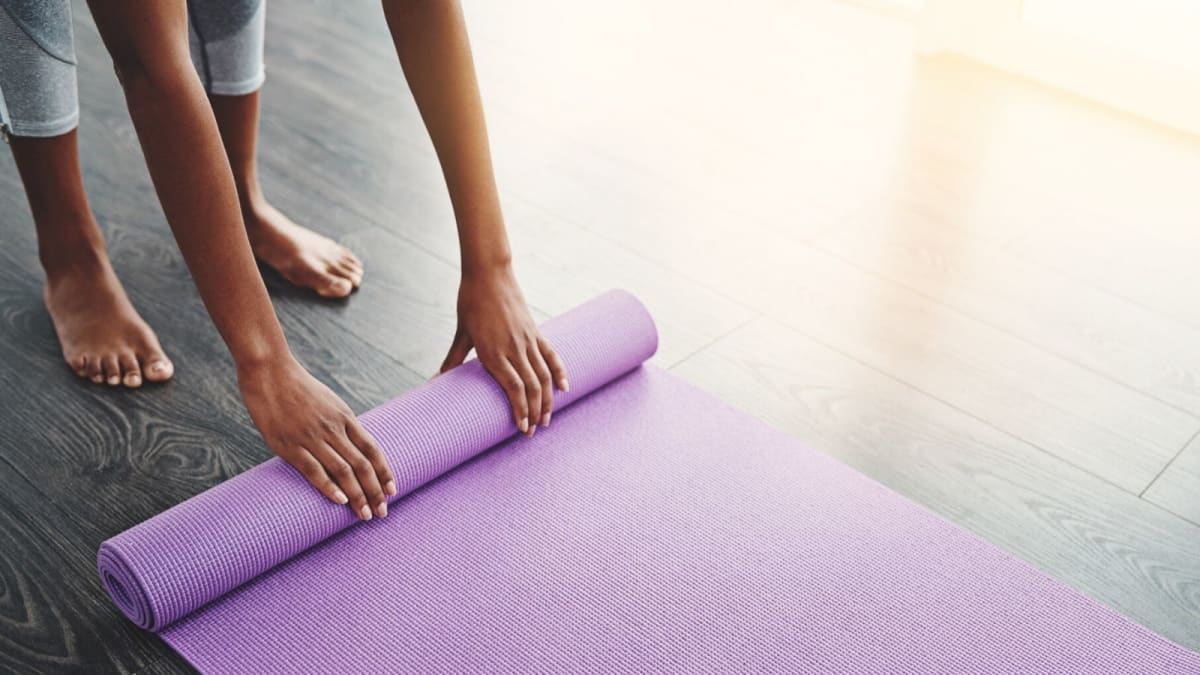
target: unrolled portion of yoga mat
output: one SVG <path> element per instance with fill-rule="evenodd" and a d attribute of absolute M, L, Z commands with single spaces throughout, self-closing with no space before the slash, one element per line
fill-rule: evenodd
<path fill-rule="evenodd" d="M 203 672 L 798 672 L 1200 672 L 1200 656 L 1144 629 L 841 464 L 652 366 L 635 367 L 655 349 L 654 327 L 640 305 L 625 293 L 605 295 L 544 327 L 571 371 L 573 395 L 595 391 L 555 414 L 552 426 L 530 439 L 509 437 L 510 417 L 503 395 L 476 367 L 466 366 L 363 416 L 411 491 L 392 505 L 389 518 L 356 525 L 344 520 L 280 463 L 268 463 L 106 542 L 100 563 L 111 593 L 131 617 L 157 629 L 165 640 Z M 274 490 L 258 482 L 285 482 L 264 504 L 248 490 L 225 487 L 240 480 L 255 489 Z M 278 519 L 286 509 L 300 509 L 303 516 Z"/>

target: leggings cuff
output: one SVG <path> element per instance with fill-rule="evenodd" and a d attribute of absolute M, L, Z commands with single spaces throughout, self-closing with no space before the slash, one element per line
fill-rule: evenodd
<path fill-rule="evenodd" d="M 79 112 L 77 108 L 73 113 L 57 120 L 33 122 L 23 122 L 15 120 L 6 120 L 7 131 L 10 135 L 18 137 L 53 137 L 65 134 L 78 127 L 79 119 Z"/>
<path fill-rule="evenodd" d="M 260 89 L 265 80 L 265 71 L 261 71 L 255 76 L 248 79 L 236 82 L 215 81 L 208 84 L 206 89 L 209 94 L 229 96 L 239 96 L 249 94 Z"/>

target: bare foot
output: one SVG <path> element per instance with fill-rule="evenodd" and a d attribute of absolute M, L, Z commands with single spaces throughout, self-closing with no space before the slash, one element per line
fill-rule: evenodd
<path fill-rule="evenodd" d="M 174 366 L 164 353 L 155 334 L 133 307 L 104 253 L 100 252 L 83 257 L 87 260 L 48 267 L 44 298 L 60 341 L 64 358 L 75 373 L 96 383 L 106 382 L 113 386 L 140 387 L 144 381 L 159 382 L 171 379 Z"/>
<path fill-rule="evenodd" d="M 351 251 L 330 239 L 298 225 L 265 201 L 260 201 L 257 205 L 243 210 L 247 231 L 254 253 L 258 259 L 278 272 L 291 283 L 314 290 L 323 297 L 345 297 L 362 284 L 363 264 Z"/>

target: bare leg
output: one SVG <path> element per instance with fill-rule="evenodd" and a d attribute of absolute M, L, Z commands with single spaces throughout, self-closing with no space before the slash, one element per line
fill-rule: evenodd
<path fill-rule="evenodd" d="M 312 289 L 325 297 L 345 297 L 361 284 L 364 266 L 352 252 L 330 239 L 298 225 L 266 201 L 257 178 L 256 163 L 257 130 L 259 111 L 259 92 L 240 96 L 209 95 L 210 100 L 234 176 L 247 233 L 256 257 L 296 285 Z"/>
<path fill-rule="evenodd" d="M 91 211 L 81 179 L 75 130 L 60 136 L 46 138 L 12 137 L 11 142 L 13 154 L 25 187 L 37 230 L 39 254 L 46 277 L 44 298 L 68 365 L 81 377 L 113 385 L 140 386 L 144 380 L 165 381 L 173 375 L 173 365 L 165 355 L 156 336 L 132 306 L 107 257 L 104 241 Z"/>

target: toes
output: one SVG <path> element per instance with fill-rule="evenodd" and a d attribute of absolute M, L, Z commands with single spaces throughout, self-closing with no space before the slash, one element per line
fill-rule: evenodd
<path fill-rule="evenodd" d="M 171 378 L 173 374 L 173 364 L 165 355 L 160 352 L 153 352 L 149 356 L 142 359 L 145 380 L 153 382 L 160 382 L 165 381 Z"/>
<path fill-rule="evenodd" d="M 77 376 L 83 377 L 87 378 L 87 355 L 79 355 L 77 356 L 66 359 L 68 365 Z"/>
<path fill-rule="evenodd" d="M 314 264 L 295 269 L 284 275 L 290 282 L 298 286 L 311 289 L 321 296 L 329 298 L 338 298 L 347 296 L 354 288 L 349 280 L 340 276 L 336 272 L 328 271 L 328 265 L 314 262 Z"/>
<path fill-rule="evenodd" d="M 361 269 L 356 269 L 345 260 L 341 260 L 334 264 L 329 271 L 350 281 L 353 288 L 358 288 L 361 284 L 363 275 Z"/>
<path fill-rule="evenodd" d="M 68 362 L 73 371 L 79 376 L 86 379 L 92 379 L 93 375 L 92 371 L 93 367 L 97 362 L 95 358 L 87 354 L 83 354 Z"/>
<path fill-rule="evenodd" d="M 122 371 L 122 382 L 126 387 L 133 388 L 141 387 L 143 380 L 137 357 L 131 352 L 120 355 L 119 360 Z"/>
<path fill-rule="evenodd" d="M 338 298 L 347 296 L 353 291 L 353 286 L 350 280 L 343 277 L 334 276 L 330 275 L 325 277 L 325 281 L 316 288 L 318 294 L 324 297 L 336 297 Z"/>
<path fill-rule="evenodd" d="M 103 357 L 101 361 L 102 365 L 104 381 L 113 387 L 121 383 L 121 370 L 116 354 L 110 354 Z"/>
<path fill-rule="evenodd" d="M 104 380 L 103 366 L 99 357 L 93 355 L 89 355 L 85 357 L 84 376 L 96 383 L 102 383 Z"/>
<path fill-rule="evenodd" d="M 350 269 L 361 273 L 364 268 L 363 264 L 359 258 L 354 253 L 347 249 L 343 248 L 341 254 L 339 261 L 345 264 Z"/>

